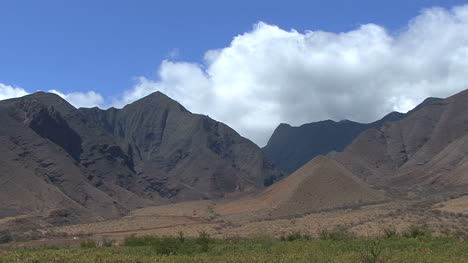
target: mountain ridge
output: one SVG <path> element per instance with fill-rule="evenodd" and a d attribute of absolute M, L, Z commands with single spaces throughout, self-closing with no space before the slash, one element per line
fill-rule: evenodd
<path fill-rule="evenodd" d="M 266 146 L 262 148 L 266 156 L 270 160 L 278 167 L 286 172 L 291 173 L 295 171 L 318 155 L 326 155 L 331 152 L 341 152 L 361 133 L 370 128 L 379 126 L 385 123 L 400 120 L 405 118 L 424 106 L 442 100 L 437 98 L 427 98 L 412 110 L 407 113 L 391 112 L 380 119 L 370 123 L 363 123 L 347 120 L 338 121 L 326 120 L 303 124 L 299 126 L 292 126 L 283 122 L 275 129 Z"/>
<path fill-rule="evenodd" d="M 466 143 L 468 131 L 468 115 L 464 114 L 468 109 L 468 89 L 442 100 L 437 101 L 420 108 L 404 119 L 367 130 L 359 136 L 341 153 L 336 155 L 336 159 L 361 178 L 373 184 L 391 185 L 418 184 L 447 184 L 446 178 L 455 170 L 460 169 L 456 174 L 452 173 L 451 181 L 460 184 L 467 182 L 464 156 L 468 154 Z"/>
<path fill-rule="evenodd" d="M 51 93 L 39 92 L 19 98 L 0 101 L 0 115 L 5 124 L 0 129 L 0 143 L 3 150 L 0 154 L 0 217 L 26 214 L 38 216 L 38 222 L 58 224 L 81 223 L 120 217 L 129 211 L 146 206 L 189 200 L 220 198 L 231 193 L 248 191 L 263 187 L 263 177 L 282 174 L 264 160 L 261 150 L 249 140 L 243 138 L 227 126 L 203 116 L 191 114 L 181 105 L 161 93 L 155 93 L 121 109 L 110 109 L 106 111 L 108 123 L 99 123 L 88 115 L 89 111 L 103 111 L 98 109 L 90 110 L 75 108 L 59 96 Z M 111 117 L 120 118 L 120 110 L 130 117 L 119 119 L 118 126 L 113 126 Z M 206 159 L 204 165 L 197 161 Z M 183 163 L 185 158 L 193 161 Z"/>

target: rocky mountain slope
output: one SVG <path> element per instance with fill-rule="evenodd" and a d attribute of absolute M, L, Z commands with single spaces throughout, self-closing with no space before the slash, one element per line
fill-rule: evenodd
<path fill-rule="evenodd" d="M 161 93 L 156 92 L 121 109 L 77 109 L 56 95 L 40 92 L 20 98 L 0 101 L 0 218 L 23 215 L 34 216 L 34 221 L 55 225 L 91 222 L 120 217 L 130 211 L 144 207 L 191 200 L 226 198 L 216 208 L 224 214 L 241 217 L 247 214 L 261 214 L 262 218 L 282 217 L 344 207 L 351 207 L 386 201 L 388 196 L 373 186 L 398 187 L 412 185 L 468 185 L 468 90 L 445 99 L 429 99 L 405 115 L 392 113 L 380 121 L 370 124 L 325 121 L 298 128 L 280 127 L 270 141 L 290 156 L 303 156 L 291 159 L 307 162 L 288 177 L 264 189 L 284 175 L 267 161 L 262 150 L 227 126 L 206 116 L 191 113 L 178 103 Z M 310 161 L 305 161 L 307 154 L 337 150 L 343 151 L 327 157 L 317 156 Z M 373 126 L 362 131 L 363 126 Z M 247 194 L 238 198 L 238 193 Z"/>
<path fill-rule="evenodd" d="M 274 216 L 284 216 L 299 215 L 310 212 L 318 211 L 326 209 L 360 206 L 366 204 L 381 202 L 388 200 L 383 193 L 375 189 L 361 180 L 340 164 L 332 159 L 322 156 L 317 156 L 291 175 L 271 186 L 259 193 L 239 200 L 221 205 L 218 209 L 224 213 L 242 213 L 268 211 L 268 214 Z"/>
<path fill-rule="evenodd" d="M 78 219 L 83 220 L 116 217 L 129 210 L 153 203 L 150 198 L 140 195 L 141 189 L 134 175 L 129 158 L 118 144 L 100 128 L 91 124 L 73 107 L 56 95 L 41 93 L 38 93 L 21 98 L 8 100 L 0 102 L 0 113 L 3 124 L 0 128 L 1 159 L 0 172 L 0 216 L 47 212 L 53 215 L 57 213 L 70 217 L 72 221 Z"/>
<path fill-rule="evenodd" d="M 281 173 L 264 160 L 262 152 L 255 144 L 240 136 L 230 128 L 205 116 L 190 113 L 179 104 L 160 93 L 151 95 L 120 110 L 76 109 L 64 100 L 53 94 L 39 92 L 22 98 L 0 101 L 0 118 L 3 123 L 0 127 L 0 217 L 28 214 L 36 214 L 51 223 L 64 224 L 72 222 L 86 222 L 118 217 L 131 210 L 141 207 L 183 200 L 215 198 L 231 193 L 261 188 L 265 179 L 270 180 L 275 177 L 281 177 Z"/>
<path fill-rule="evenodd" d="M 149 166 L 154 167 L 170 177 L 176 179 L 191 189 L 196 190 L 196 196 L 192 198 L 207 198 L 220 197 L 225 193 L 237 191 L 246 191 L 250 189 L 261 187 L 267 182 L 279 179 L 282 174 L 266 161 L 260 148 L 249 140 L 242 137 L 231 128 L 204 115 L 192 114 L 181 105 L 160 92 L 156 92 L 127 106 L 120 110 L 112 108 L 106 111 L 96 108 L 80 110 L 86 117 L 110 133 L 128 143 L 132 149 L 132 158 L 138 171 Z"/>
<path fill-rule="evenodd" d="M 415 111 L 409 116 L 399 121 L 387 123 L 381 126 L 369 129 L 364 132 L 342 153 L 337 155 L 336 159 L 357 175 L 370 183 L 388 185 L 441 184 L 452 184 L 459 185 L 468 183 L 468 118 L 468 89 L 446 99 L 429 104 Z"/>
<path fill-rule="evenodd" d="M 286 172 L 291 173 L 295 171 L 312 159 L 318 155 L 326 155 L 331 152 L 335 151 L 339 152 L 346 148 L 356 137 L 364 131 L 370 128 L 379 126 L 386 122 L 401 120 L 423 106 L 441 100 L 436 98 L 428 98 L 414 109 L 406 114 L 395 112 L 389 114 L 377 121 L 370 123 L 360 123 L 347 120 L 336 122 L 337 121 L 328 120 L 304 124 L 298 127 L 293 127 L 288 124 L 281 124 L 277 127 L 263 150 L 267 158 L 273 162 L 278 167 Z"/>

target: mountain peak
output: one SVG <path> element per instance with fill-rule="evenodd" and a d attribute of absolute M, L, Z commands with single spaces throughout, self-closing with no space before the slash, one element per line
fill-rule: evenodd
<path fill-rule="evenodd" d="M 179 111 L 189 112 L 188 110 L 183 107 L 180 103 L 161 92 L 160 91 L 156 91 L 144 97 L 125 106 L 123 109 L 127 109 L 136 107 L 140 107 L 145 109 L 147 108 L 151 108 L 153 109 L 155 107 L 160 108 L 167 107 L 177 109 L 181 110 Z"/>
<path fill-rule="evenodd" d="M 144 100 L 151 100 L 160 102 L 164 101 L 171 102 L 177 102 L 165 94 L 159 91 L 156 91 L 134 102 L 136 102 Z"/>
<path fill-rule="evenodd" d="M 73 112 L 76 108 L 74 107 L 64 99 L 58 95 L 54 93 L 40 91 L 21 97 L 17 98 L 13 98 L 1 101 L 0 103 L 5 106 L 10 106 L 24 108 L 22 109 L 35 110 L 39 109 L 42 107 L 48 108 L 51 107 L 59 111 L 63 114 L 67 114 Z"/>
<path fill-rule="evenodd" d="M 419 104 L 414 108 L 406 113 L 408 114 L 406 115 L 411 115 L 411 114 L 428 105 L 443 101 L 443 99 L 434 97 L 429 97 L 424 100 L 424 101 Z"/>

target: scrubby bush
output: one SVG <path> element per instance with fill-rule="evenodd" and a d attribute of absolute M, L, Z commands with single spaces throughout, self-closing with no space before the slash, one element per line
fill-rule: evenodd
<path fill-rule="evenodd" d="M 163 237 L 158 240 L 157 244 L 154 245 L 155 250 L 157 254 L 168 255 L 172 255 L 179 254 L 180 247 L 181 247 L 183 243 L 179 242 L 181 241 L 176 238 L 170 237 Z"/>
<path fill-rule="evenodd" d="M 276 240 L 269 232 L 263 231 L 259 231 L 251 236 L 249 239 L 257 245 L 258 245 L 264 250 L 271 250 L 271 249 L 273 245 Z M 240 240 L 239 239 L 235 241 L 235 243 L 239 243 Z"/>
<path fill-rule="evenodd" d="M 180 232 L 178 237 L 172 237 L 166 236 L 162 237 L 154 236 L 146 236 L 138 237 L 134 235 L 124 238 L 124 246 L 133 247 L 144 246 L 148 246 L 153 247 L 157 254 L 167 255 L 184 254 L 192 254 L 198 252 L 206 252 L 210 249 L 210 245 L 213 241 L 206 232 L 201 232 L 197 238 L 185 238 L 184 234 Z"/>
<path fill-rule="evenodd" d="M 381 244 L 377 241 L 373 241 L 373 242 L 367 244 L 359 250 L 359 258 L 361 263 L 375 263 L 382 262 L 382 248 Z"/>
<path fill-rule="evenodd" d="M 397 231 L 395 226 L 391 225 L 390 225 L 382 228 L 383 236 L 385 238 L 394 238 L 399 236 L 398 232 Z"/>
<path fill-rule="evenodd" d="M 280 236 L 280 240 L 283 241 L 288 241 L 305 240 L 312 240 L 312 236 L 308 234 L 301 234 L 301 233 L 297 231 L 298 232 L 292 232 L 288 234 Z"/>
<path fill-rule="evenodd" d="M 100 246 L 103 247 L 112 247 L 112 245 L 113 241 L 105 238 L 103 238 L 100 243 Z"/>
<path fill-rule="evenodd" d="M 167 255 L 176 254 L 180 247 L 182 243 L 180 238 L 169 237 L 145 236 L 139 237 L 132 235 L 124 239 L 124 246 L 134 247 L 143 246 L 149 246 L 153 247 L 158 254 L 162 254 Z"/>
<path fill-rule="evenodd" d="M 403 232 L 403 237 L 410 238 L 431 237 L 430 236 L 432 235 L 432 231 L 426 226 L 411 225 L 404 231 Z"/>
<path fill-rule="evenodd" d="M 207 233 L 203 231 L 204 232 L 200 232 L 198 237 L 196 240 L 196 242 L 200 245 L 202 253 L 203 252 L 207 252 L 209 249 L 209 244 L 213 242 Z"/>
<path fill-rule="evenodd" d="M 13 238 L 10 232 L 6 230 L 2 231 L 0 231 L 0 244 L 6 243 L 10 243 L 9 242 L 13 241 Z"/>
<path fill-rule="evenodd" d="M 96 248 L 97 246 L 96 242 L 93 240 L 84 240 L 80 242 L 80 247 L 83 248 Z"/>
<path fill-rule="evenodd" d="M 178 234 L 178 238 L 179 242 L 184 243 L 185 241 L 185 237 L 183 232 L 179 232 Z"/>
<path fill-rule="evenodd" d="M 124 242 L 124 246 L 134 247 L 141 246 L 147 246 L 156 245 L 159 241 L 159 237 L 155 236 L 150 236 L 150 235 L 138 237 L 134 235 L 130 235 L 132 236 L 125 237 Z"/>
<path fill-rule="evenodd" d="M 337 228 L 338 229 L 330 230 L 321 230 L 319 233 L 319 239 L 324 240 L 351 240 L 356 239 L 356 235 L 353 233 L 345 229 Z"/>
<path fill-rule="evenodd" d="M 292 241 L 301 240 L 302 238 L 302 234 L 301 236 L 300 232 L 291 232 L 293 233 L 289 233 L 286 237 L 286 240 L 288 241 Z"/>

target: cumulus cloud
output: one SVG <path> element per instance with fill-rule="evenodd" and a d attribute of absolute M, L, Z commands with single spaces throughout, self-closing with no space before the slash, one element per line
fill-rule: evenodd
<path fill-rule="evenodd" d="M 80 92 L 74 92 L 66 94 L 56 90 L 49 90 L 48 92 L 56 94 L 68 101 L 71 104 L 76 107 L 88 107 L 101 106 L 105 105 L 104 102 L 104 98 L 98 93 L 94 91 Z M 0 83 L 0 100 L 12 98 L 21 97 L 30 94 L 29 92 L 22 88 L 12 86 Z"/>
<path fill-rule="evenodd" d="M 235 37 L 227 48 L 206 51 L 203 63 L 174 61 L 179 51 L 170 52 L 167 59 L 161 63 L 155 78 L 138 77 L 134 87 L 124 92 L 117 100 L 105 101 L 101 95 L 93 91 L 64 93 L 54 90 L 48 91 L 58 94 L 76 107 L 110 106 L 121 107 L 153 92 L 160 91 L 178 101 L 191 111 L 208 115 L 213 118 L 226 123 L 243 135 L 263 146 L 277 125 L 283 122 L 295 125 L 327 119 L 339 120 L 348 119 L 364 122 L 373 121 L 392 111 L 406 112 L 428 96 L 445 97 L 468 88 L 468 4 L 450 9 L 432 8 L 424 10 L 396 34 L 388 32 L 384 27 L 374 24 L 366 24 L 348 32 L 337 33 L 320 31 L 299 32 L 295 30 L 287 30 L 262 22 L 257 23 L 252 30 Z M 0 84 L 0 100 L 29 94 L 24 89 Z"/>
<path fill-rule="evenodd" d="M 155 79 L 140 77 L 135 87 L 125 92 L 121 100 L 114 103 L 119 106 L 137 99 L 154 91 L 159 90 L 180 102 L 190 110 L 205 114 L 224 122 L 262 146 L 279 123 L 284 122 L 294 125 L 326 119 L 349 119 L 365 122 L 376 120 L 391 111 L 407 111 L 429 96 L 445 97 L 467 88 L 468 64 L 468 4 L 448 10 L 440 8 L 427 9 L 408 23 L 407 27 L 397 34 L 389 33 L 384 27 L 374 24 L 364 24 L 352 31 L 340 33 L 317 31 L 296 32 L 261 22 L 255 25 L 251 31 L 235 37 L 227 48 L 206 51 L 204 64 L 163 61 Z"/>
<path fill-rule="evenodd" d="M 23 89 L 18 87 L 15 87 L 0 83 L 0 100 L 4 100 L 6 99 L 20 97 L 29 94 L 26 90 Z"/>
<path fill-rule="evenodd" d="M 125 91 L 121 99 L 113 102 L 113 106 L 118 107 L 122 107 L 125 105 L 156 91 L 160 91 L 178 101 L 185 106 L 196 106 L 196 105 L 208 102 L 215 98 L 215 94 L 211 94 L 213 86 L 209 76 L 204 71 L 200 65 L 194 63 L 178 62 L 172 62 L 166 60 L 162 62 L 158 75 L 161 81 L 153 81 L 141 76 L 137 79 L 137 83 L 131 90 Z M 198 111 L 198 109 L 192 109 L 201 113 L 206 111 Z M 200 108 L 199 110 L 208 109 L 206 108 Z"/>
<path fill-rule="evenodd" d="M 103 96 L 98 93 L 94 91 L 80 92 L 74 92 L 66 94 L 60 92 L 56 90 L 50 90 L 47 92 L 53 93 L 58 95 L 69 102 L 71 104 L 77 108 L 82 107 L 90 107 L 99 106 L 103 105 L 104 101 Z"/>

